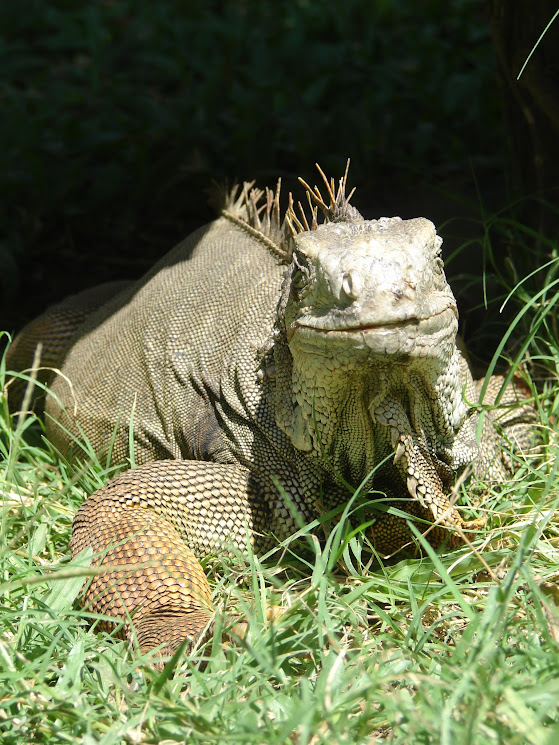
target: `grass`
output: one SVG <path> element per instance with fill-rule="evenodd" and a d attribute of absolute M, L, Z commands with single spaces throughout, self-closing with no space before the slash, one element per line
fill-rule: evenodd
<path fill-rule="evenodd" d="M 557 446 L 553 423 L 559 400 L 556 372 L 559 357 L 552 319 L 556 263 L 544 270 L 547 291 L 539 294 L 514 329 L 530 341 L 531 364 L 548 371 L 541 395 L 542 426 L 549 442 L 540 461 L 519 460 L 515 477 L 490 494 L 478 508 L 488 513 L 488 524 L 470 544 L 449 553 L 434 553 L 426 544 L 423 557 L 382 564 L 369 564 L 358 535 L 351 535 L 344 523 L 310 526 L 266 556 L 209 557 L 206 563 L 218 610 L 215 634 L 188 658 L 182 656 L 160 673 L 132 654 L 126 643 L 94 630 L 74 603 L 88 570 L 67 559 L 72 516 L 83 499 L 111 475 L 105 464 L 94 461 L 77 470 L 62 462 L 42 438 L 42 425 L 30 416 L 10 417 L 0 392 L 0 485 L 3 495 L 0 552 L 0 738 L 3 743 L 209 743 L 237 743 L 245 745 L 394 744 L 551 745 L 559 740 L 559 594 L 556 588 L 559 569 Z M 244 639 L 226 633 L 228 613 L 241 615 L 250 631 Z M 512 297 L 525 305 L 528 283 L 521 284 Z M 268 622 L 269 609 L 279 605 L 284 612 Z M 1 392 L 9 378 L 0 366 Z M 299 542 L 312 549 L 300 558 Z M 326 531 L 328 538 L 321 542 L 316 536 Z"/>

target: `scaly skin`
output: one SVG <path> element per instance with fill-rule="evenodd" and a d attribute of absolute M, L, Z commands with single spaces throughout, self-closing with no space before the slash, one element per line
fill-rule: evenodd
<path fill-rule="evenodd" d="M 298 523 L 277 487 L 278 481 L 303 521 L 314 519 L 319 502 L 328 508 L 347 502 L 350 486 L 383 489 L 391 503 L 415 517 L 433 545 L 458 545 L 463 531 L 480 525 L 465 522 L 449 497 L 455 475 L 469 463 L 500 477 L 506 472 L 492 413 L 485 416 L 482 459 L 476 441 L 477 414 L 466 402 L 477 401 L 478 388 L 456 344 L 457 308 L 439 257 L 441 241 L 429 220 L 388 218 L 366 222 L 347 201 L 344 176 L 337 190 L 326 179 L 327 203 L 316 188 L 305 187 L 314 206 L 310 220 L 290 207 L 286 220 L 280 220 L 279 191 L 262 196 L 247 185 L 240 198 L 229 197 L 219 219 L 188 237 L 137 283 L 133 283 L 85 318 L 56 361 L 65 376 L 56 378 L 45 408 L 49 438 L 69 456 L 84 433 L 99 453 L 114 439 L 113 461 L 125 459 L 131 425 L 138 468 L 120 476 L 90 497 L 75 515 L 72 556 L 90 546 L 98 564 L 139 566 L 94 577 L 83 599 L 90 609 L 125 621 L 124 633 L 146 649 L 170 654 L 183 639 L 195 643 L 212 619 L 211 593 L 197 557 L 246 545 L 247 534 L 257 552 L 294 532 Z M 406 521 L 381 512 L 369 533 L 380 554 L 391 555 L 411 542 Z M 532 410 L 523 408 L 525 427 L 531 427 Z M 522 401 L 524 393 L 512 387 L 508 397 Z M 51 342 L 56 345 L 56 323 L 51 323 Z M 318 226 L 316 206 L 326 215 Z"/>
<path fill-rule="evenodd" d="M 200 555 L 221 542 L 225 531 L 231 543 L 242 550 L 246 545 L 247 530 L 254 534 L 266 529 L 269 519 L 267 506 L 251 494 L 250 473 L 240 467 L 201 463 L 194 461 L 156 461 L 120 475 L 89 498 L 75 516 L 70 547 L 73 556 L 88 546 L 95 552 L 95 562 L 110 565 L 142 564 L 141 570 L 116 570 L 95 576 L 89 585 L 83 599 L 90 611 L 128 620 L 120 635 L 135 636 L 143 652 L 163 645 L 163 653 L 170 654 L 184 639 L 194 643 L 211 621 L 213 611 L 210 587 L 193 550 Z M 101 622 L 99 628 L 110 630 L 113 624 Z M 221 518 L 227 509 L 227 525 Z M 134 631 L 129 621 L 133 615 Z"/>

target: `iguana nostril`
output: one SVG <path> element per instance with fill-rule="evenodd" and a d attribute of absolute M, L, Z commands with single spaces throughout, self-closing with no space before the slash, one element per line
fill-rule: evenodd
<path fill-rule="evenodd" d="M 394 297 L 397 301 L 401 300 L 405 298 L 412 301 L 415 296 L 416 284 L 407 280 L 404 284 L 394 284 L 389 288 Z"/>
<path fill-rule="evenodd" d="M 344 273 L 342 284 L 342 290 L 350 299 L 355 300 L 359 297 L 363 289 L 363 280 L 361 275 L 357 269 L 350 269 Z"/>

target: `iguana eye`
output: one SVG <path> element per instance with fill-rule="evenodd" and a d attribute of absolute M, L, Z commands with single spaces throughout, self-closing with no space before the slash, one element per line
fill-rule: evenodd
<path fill-rule="evenodd" d="M 438 236 L 436 236 L 434 246 L 433 259 L 433 263 L 437 270 L 437 273 L 444 276 L 444 262 L 442 256 L 442 246 L 443 240 Z"/>
<path fill-rule="evenodd" d="M 363 290 L 364 282 L 360 273 L 357 269 L 353 268 L 344 273 L 342 281 L 342 291 L 349 301 L 356 300 L 360 295 Z"/>
<path fill-rule="evenodd" d="M 294 261 L 294 269 L 292 275 L 291 283 L 292 287 L 300 298 L 303 294 L 305 289 L 308 285 L 310 272 L 307 260 L 301 256 L 294 255 L 293 259 Z"/>
<path fill-rule="evenodd" d="M 434 257 L 437 264 L 441 269 L 444 268 L 444 263 L 442 257 L 442 244 L 443 242 L 440 236 L 436 236 L 434 245 L 435 249 L 434 253 Z"/>
<path fill-rule="evenodd" d="M 294 271 L 292 278 L 292 287 L 299 293 L 303 288 L 306 282 L 306 278 L 303 272 L 299 269 Z"/>

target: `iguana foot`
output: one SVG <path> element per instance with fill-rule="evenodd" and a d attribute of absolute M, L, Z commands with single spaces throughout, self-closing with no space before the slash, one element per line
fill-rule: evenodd
<path fill-rule="evenodd" d="M 456 509 L 446 506 L 449 513 L 446 518 L 442 512 L 439 518 L 439 522 L 433 522 L 433 515 L 432 511 L 421 506 L 418 502 L 407 500 L 398 500 L 390 504 L 400 511 L 408 513 L 409 519 L 425 537 L 434 548 L 446 547 L 453 548 L 463 545 L 468 534 L 472 535 L 485 526 L 487 520 L 486 516 L 470 521 L 464 521 Z M 416 539 L 409 527 L 407 519 L 398 515 L 385 513 L 378 517 L 374 524 L 368 531 L 368 536 L 375 549 L 382 558 L 389 558 L 398 554 L 417 554 L 419 550 Z"/>
<path fill-rule="evenodd" d="M 213 622 L 212 615 L 201 609 L 193 611 L 176 611 L 166 612 L 163 607 L 155 612 L 144 616 L 138 621 L 134 622 L 134 628 L 135 638 L 142 654 L 157 650 L 158 657 L 171 657 L 183 642 L 188 651 L 210 632 Z"/>

